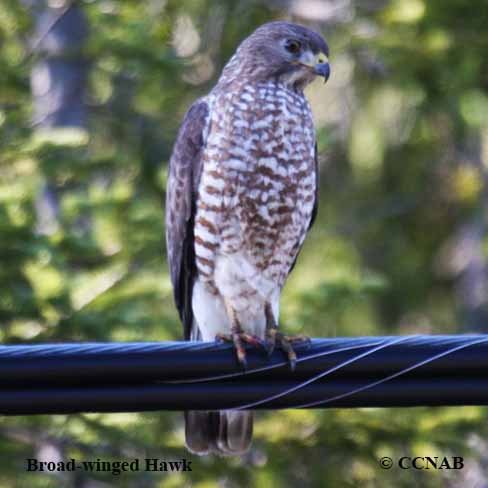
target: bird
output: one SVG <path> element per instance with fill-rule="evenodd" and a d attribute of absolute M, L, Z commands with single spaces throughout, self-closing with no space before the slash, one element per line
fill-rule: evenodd
<path fill-rule="evenodd" d="M 165 211 L 166 241 L 169 270 L 176 304 L 183 326 L 185 340 L 204 341 L 229 340 L 234 344 L 238 362 L 246 367 L 245 343 L 263 347 L 271 352 L 277 344 L 283 348 L 293 368 L 296 359 L 293 342 L 301 339 L 285 335 L 278 329 L 279 301 L 285 281 L 292 270 L 307 233 L 316 219 L 318 200 L 318 168 L 316 136 L 310 105 L 303 92 L 304 88 L 318 76 L 327 81 L 330 75 L 329 47 L 321 35 L 304 26 L 287 22 L 277 21 L 261 25 L 240 44 L 226 65 L 212 91 L 194 102 L 185 115 L 177 136 L 169 162 Z M 185 431 L 186 445 L 190 452 L 200 455 L 240 456 L 246 453 L 252 444 L 253 411 L 185 411 Z"/>

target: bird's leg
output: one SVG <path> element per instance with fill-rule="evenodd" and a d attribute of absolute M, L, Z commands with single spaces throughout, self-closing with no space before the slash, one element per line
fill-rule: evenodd
<path fill-rule="evenodd" d="M 216 339 L 218 341 L 223 341 L 232 342 L 236 351 L 237 358 L 240 364 L 245 368 L 247 367 L 246 353 L 243 344 L 246 343 L 256 346 L 257 345 L 266 348 L 267 344 L 264 340 L 254 335 L 248 334 L 243 331 L 240 325 L 235 309 L 230 305 L 228 301 L 224 299 L 226 309 L 231 325 L 230 334 L 225 334 L 221 333 L 217 334 Z"/>
<path fill-rule="evenodd" d="M 278 325 L 269 302 L 266 302 L 265 307 L 265 311 L 267 334 L 267 344 L 268 354 L 271 355 L 278 344 L 286 354 L 292 371 L 295 369 L 297 357 L 292 344 L 295 342 L 303 342 L 310 343 L 310 338 L 303 335 L 295 335 L 293 336 L 285 335 L 278 330 Z"/>

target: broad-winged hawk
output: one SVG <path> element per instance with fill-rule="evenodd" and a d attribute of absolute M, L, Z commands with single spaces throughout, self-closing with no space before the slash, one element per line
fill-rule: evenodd
<path fill-rule="evenodd" d="M 185 339 L 212 341 L 217 335 L 230 337 L 235 345 L 239 360 L 245 364 L 244 342 L 273 344 L 279 340 L 293 364 L 295 356 L 289 341 L 277 329 L 280 294 L 316 214 L 318 179 L 316 142 L 310 107 L 303 93 L 303 88 L 317 76 L 329 78 L 328 46 L 320 35 L 302 26 L 284 22 L 273 22 L 261 26 L 241 44 L 224 69 L 214 89 L 206 96 L 196 101 L 186 115 L 176 141 L 170 162 L 166 208 L 166 230 L 169 264 L 175 299 L 184 327 Z M 186 443 L 191 451 L 200 454 L 214 452 L 225 455 L 241 454 L 249 448 L 252 435 L 252 411 L 196 412 L 186 412 Z"/>

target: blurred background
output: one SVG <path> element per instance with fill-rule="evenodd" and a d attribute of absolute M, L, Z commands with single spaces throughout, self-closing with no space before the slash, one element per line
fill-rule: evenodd
<path fill-rule="evenodd" d="M 3 344 L 75 341 L 155 341 L 180 339 L 182 334 L 172 297 L 165 255 L 163 215 L 167 165 L 173 142 L 185 111 L 196 98 L 208 92 L 239 42 L 263 22 L 286 19 L 308 25 L 326 36 L 331 49 L 332 77 L 327 85 L 317 82 L 307 89 L 317 126 L 321 179 L 319 216 L 283 294 L 281 323 L 285 331 L 323 337 L 425 333 L 488 332 L 488 1 L 455 0 L 155 0 L 133 1 L 0 0 L 0 339 Z M 488 410 L 476 407 L 441 408 L 281 411 L 257 414 L 254 449 L 243 459 L 196 458 L 184 451 L 181 413 L 96 414 L 0 418 L 0 487 L 238 487 L 243 486 L 364 487 L 485 487 L 488 476 Z M 25 473 L 25 458 L 126 460 L 135 457 L 182 458 L 193 460 L 191 474 Z M 461 471 L 380 470 L 379 457 L 464 455 L 466 467 Z"/>

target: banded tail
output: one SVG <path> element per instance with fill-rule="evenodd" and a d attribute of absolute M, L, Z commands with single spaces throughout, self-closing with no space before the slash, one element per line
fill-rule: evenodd
<path fill-rule="evenodd" d="M 245 454 L 249 450 L 252 441 L 253 421 L 253 415 L 251 411 L 239 411 L 225 410 L 223 411 L 189 411 L 185 412 L 185 428 L 186 446 L 194 454 L 201 455 L 213 453 L 223 456 L 237 456 Z"/>

